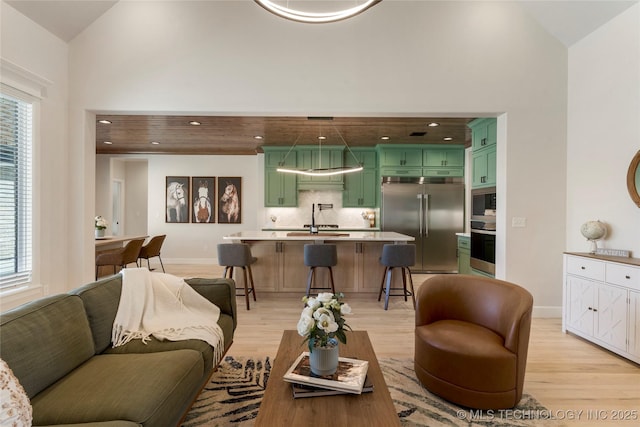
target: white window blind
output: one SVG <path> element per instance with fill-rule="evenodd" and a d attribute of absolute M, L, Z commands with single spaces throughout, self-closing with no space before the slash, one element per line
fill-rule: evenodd
<path fill-rule="evenodd" d="M 0 140 L 0 291 L 31 282 L 32 262 L 32 104 L 4 93 L 0 93 L 0 125 L 1 129 Z"/>

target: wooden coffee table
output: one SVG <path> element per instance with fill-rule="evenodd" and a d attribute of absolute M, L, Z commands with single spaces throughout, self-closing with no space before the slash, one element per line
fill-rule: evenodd
<path fill-rule="evenodd" d="M 294 330 L 285 330 L 275 359 L 273 364 L 268 382 L 255 424 L 256 427 L 262 426 L 266 427 L 281 426 L 295 427 L 304 426 L 378 426 L 382 427 L 400 426 L 400 422 L 375 354 L 366 331 L 347 332 L 347 344 L 340 344 L 340 356 L 365 360 L 369 361 L 368 374 L 374 386 L 373 392 L 356 395 L 351 394 L 294 399 L 290 383 L 283 381 L 283 375 L 301 353 L 309 349 L 302 344 L 303 338 Z"/>

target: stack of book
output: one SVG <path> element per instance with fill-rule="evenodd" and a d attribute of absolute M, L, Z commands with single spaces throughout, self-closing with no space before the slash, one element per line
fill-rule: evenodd
<path fill-rule="evenodd" d="M 344 394 L 359 394 L 373 391 L 373 385 L 367 375 L 368 366 L 368 362 L 362 360 L 340 357 L 338 367 L 334 374 L 325 376 L 318 376 L 312 373 L 309 362 L 309 352 L 303 352 L 296 360 L 284 375 L 284 380 L 291 383 L 294 398 L 324 396 Z"/>

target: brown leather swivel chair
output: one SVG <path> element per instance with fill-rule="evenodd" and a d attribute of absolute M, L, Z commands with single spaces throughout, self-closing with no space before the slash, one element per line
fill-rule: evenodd
<path fill-rule="evenodd" d="M 415 323 L 415 351 L 414 366 L 417 377 L 429 391 L 461 406 L 480 409 L 497 409 L 512 408 L 521 400 L 529 340 L 533 299 L 530 293 L 517 285 L 496 279 L 467 275 L 438 275 L 426 280 L 418 289 Z"/>
<path fill-rule="evenodd" d="M 141 247 L 138 257 L 138 266 L 142 267 L 142 258 L 147 260 L 148 268 L 151 272 L 151 269 L 149 259 L 154 257 L 158 257 L 163 271 L 164 273 L 165 271 L 160 254 L 163 243 L 167 235 L 157 235 L 152 238 L 147 244 Z"/>
<path fill-rule="evenodd" d="M 112 250 L 102 252 L 96 255 L 96 281 L 98 277 L 99 266 L 113 265 L 113 274 L 116 274 L 116 269 L 118 266 L 124 268 L 129 264 L 134 263 L 137 265 L 138 256 L 145 239 L 132 239 L 124 247 Z"/>

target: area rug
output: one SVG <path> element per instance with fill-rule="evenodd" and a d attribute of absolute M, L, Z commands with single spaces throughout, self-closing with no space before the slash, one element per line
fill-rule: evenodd
<path fill-rule="evenodd" d="M 412 359 L 380 359 L 379 362 L 396 409 L 403 426 L 428 426 L 432 427 L 447 426 L 473 427 L 488 426 L 538 426 L 545 425 L 549 411 L 534 398 L 526 393 L 517 407 L 507 411 L 478 411 L 459 407 L 441 399 L 424 389 L 415 376 Z M 268 357 L 253 358 L 226 356 L 209 383 L 202 392 L 185 419 L 184 427 L 204 426 L 208 427 L 227 426 L 249 427 L 253 426 L 270 373 L 272 360 Z"/>

